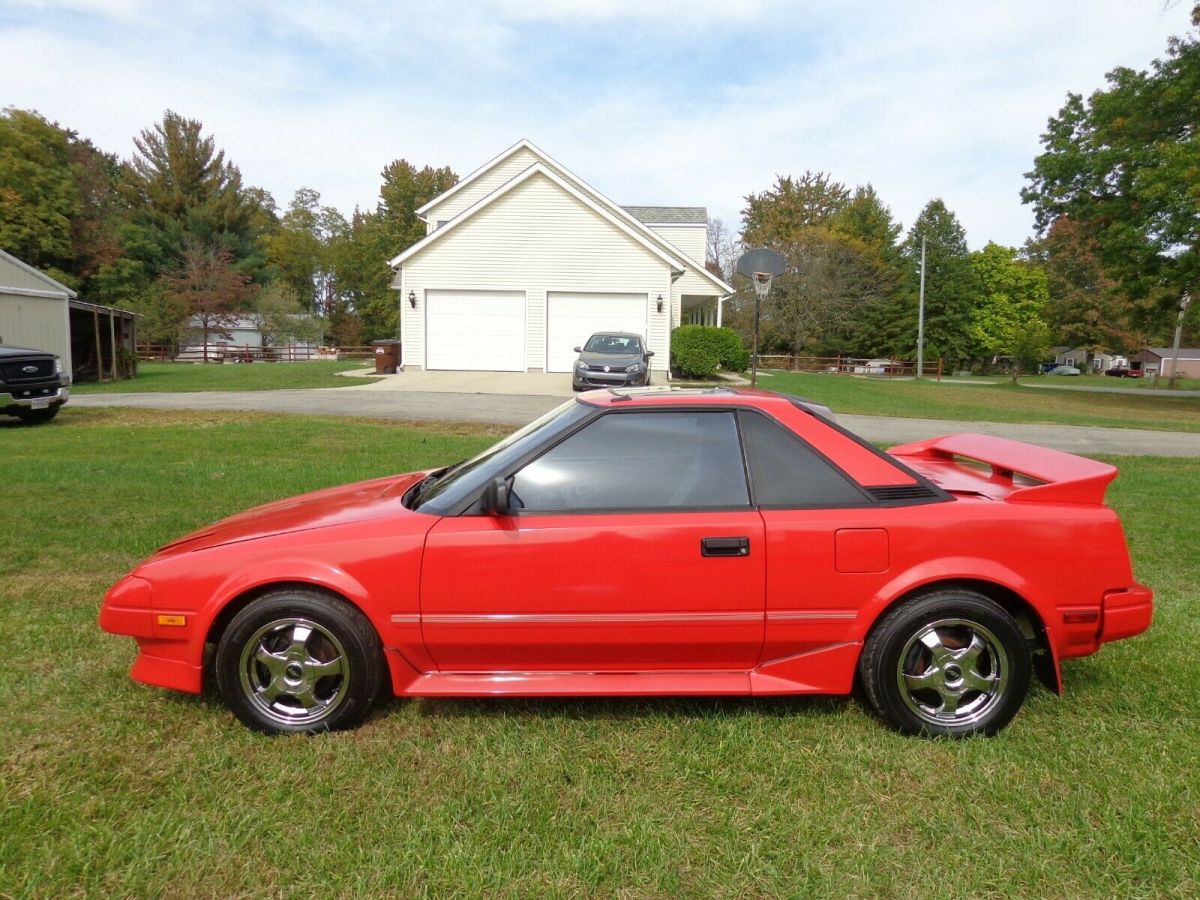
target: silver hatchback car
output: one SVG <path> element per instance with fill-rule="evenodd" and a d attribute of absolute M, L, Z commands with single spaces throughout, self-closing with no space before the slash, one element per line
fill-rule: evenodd
<path fill-rule="evenodd" d="M 583 346 L 573 348 L 580 355 L 574 364 L 572 385 L 575 392 L 598 388 L 620 386 L 645 386 L 650 384 L 650 359 L 655 353 L 646 349 L 644 340 L 636 334 L 615 332 L 600 332 L 592 335 Z"/>

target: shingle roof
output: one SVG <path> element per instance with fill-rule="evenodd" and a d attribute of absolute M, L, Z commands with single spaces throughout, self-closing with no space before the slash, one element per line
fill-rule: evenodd
<path fill-rule="evenodd" d="M 644 224 L 707 224 L 707 210 L 703 207 L 645 206 L 623 206 L 622 208 Z"/>
<path fill-rule="evenodd" d="M 1200 348 L 1196 348 L 1180 347 L 1178 353 L 1180 359 L 1200 359 Z M 1175 351 L 1170 347 L 1150 347 L 1148 351 L 1165 359 L 1173 357 Z"/>

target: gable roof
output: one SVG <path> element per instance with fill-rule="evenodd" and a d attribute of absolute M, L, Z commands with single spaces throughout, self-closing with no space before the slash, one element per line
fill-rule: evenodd
<path fill-rule="evenodd" d="M 571 184 L 541 163 L 535 163 L 510 180 L 463 211 L 389 261 L 391 268 L 398 268 L 407 260 L 442 238 L 521 184 L 538 175 L 545 177 L 565 192 L 583 204 L 669 265 L 673 273 L 682 274 L 685 269 L 685 262 L 667 253 L 655 242 L 650 241 L 638 230 L 633 228 Z"/>
<path fill-rule="evenodd" d="M 641 233 L 646 240 L 654 244 L 666 255 L 684 260 L 685 264 L 711 283 L 726 295 L 734 293 L 734 288 L 706 269 L 703 262 L 691 258 L 655 232 L 628 209 L 653 210 L 657 209 L 692 210 L 705 210 L 701 207 L 640 207 L 622 208 L 527 139 L 522 139 L 465 177 L 451 188 L 433 198 L 414 212 L 418 217 L 427 222 L 429 212 L 490 170 L 521 150 L 526 150 L 560 173 L 575 186 L 577 194 L 589 197 L 594 205 L 605 208 L 616 218 L 624 220 L 632 229 Z M 475 207 L 470 207 L 434 231 L 435 234 Z M 707 224 L 706 210 L 702 221 Z M 392 260 L 392 268 L 398 264 Z"/>
<path fill-rule="evenodd" d="M 705 207 L 645 206 L 623 206 L 624 210 L 644 224 L 651 225 L 707 225 L 707 211 Z"/>
<path fill-rule="evenodd" d="M 69 299 L 75 298 L 77 293 L 39 270 L 4 251 L 0 248 L 0 257 L 22 271 L 43 283 L 47 286 L 47 293 L 64 296 Z"/>

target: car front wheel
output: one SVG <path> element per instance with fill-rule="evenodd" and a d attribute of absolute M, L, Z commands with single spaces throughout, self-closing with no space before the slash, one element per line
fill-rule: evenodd
<path fill-rule="evenodd" d="M 243 723 L 258 731 L 274 734 L 309 733 L 355 727 L 365 718 L 383 682 L 386 667 L 378 637 L 366 617 L 342 598 L 316 590 L 292 589 L 273 592 L 255 600 L 233 618 L 218 644 L 215 665 L 219 691 L 226 704 Z"/>
<path fill-rule="evenodd" d="M 962 737 L 977 734 L 995 734 L 1017 715 L 1031 684 L 1031 659 L 1027 643 L 1014 619 L 990 598 L 965 588 L 930 592 L 885 614 L 868 637 L 860 663 L 861 678 L 872 706 L 882 718 L 902 733 Z"/>

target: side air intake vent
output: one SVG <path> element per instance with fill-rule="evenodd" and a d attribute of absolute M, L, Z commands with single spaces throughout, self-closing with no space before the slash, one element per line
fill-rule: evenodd
<path fill-rule="evenodd" d="M 938 498 L 938 494 L 925 485 L 921 484 L 914 484 L 910 485 L 888 486 L 879 486 L 866 488 L 873 498 L 881 502 L 890 503 L 900 503 L 912 501 L 918 501 Z"/>

